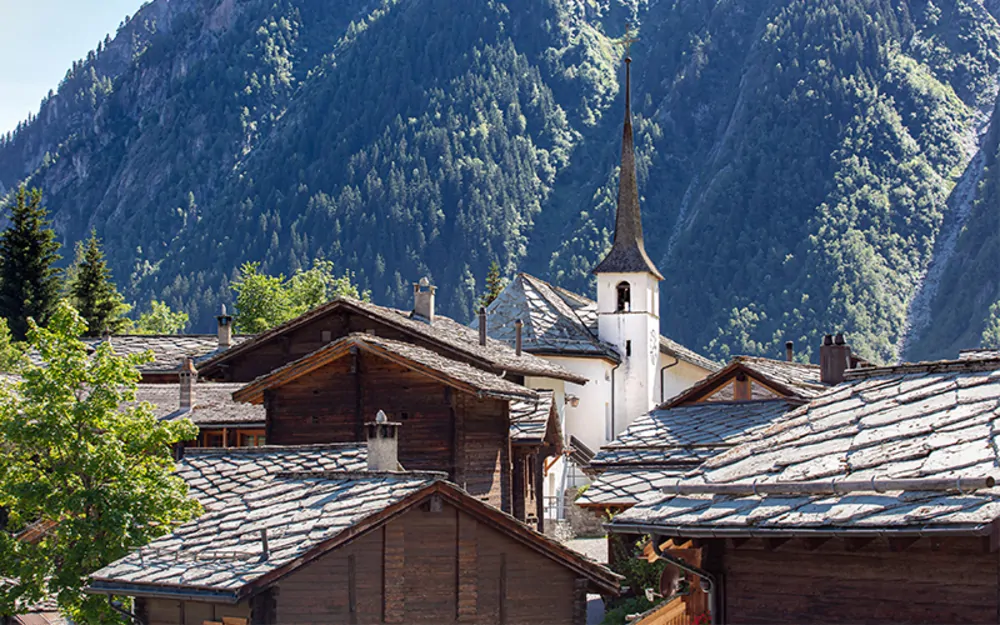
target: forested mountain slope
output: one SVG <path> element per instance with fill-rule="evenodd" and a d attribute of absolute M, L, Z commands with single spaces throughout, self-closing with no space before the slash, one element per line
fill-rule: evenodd
<path fill-rule="evenodd" d="M 633 52 L 635 128 L 648 250 L 663 273 L 663 328 L 671 337 L 720 357 L 741 352 L 774 354 L 786 338 L 808 348 L 824 333 L 844 329 L 864 355 L 886 360 L 896 358 L 908 327 L 909 310 L 950 218 L 966 227 L 990 216 L 985 200 L 960 220 L 949 197 L 979 147 L 975 130 L 994 109 L 1000 60 L 1000 6 L 991 0 L 759 0 L 586 0 L 469 0 L 457 11 L 452 0 L 345 0 L 332 6 L 320 0 L 153 0 L 71 73 L 36 116 L 0 144 L 0 184 L 10 187 L 26 177 L 44 189 L 64 241 L 79 240 L 94 226 L 105 240 L 117 279 L 138 303 L 155 296 L 185 309 L 206 329 L 242 260 L 262 260 L 266 271 L 291 271 L 320 255 L 351 271 L 379 303 L 408 305 L 411 283 L 426 273 L 439 287 L 439 308 L 467 319 L 491 261 L 544 276 L 569 288 L 590 293 L 590 269 L 610 242 L 621 124 L 620 53 L 611 43 L 631 20 L 641 29 Z M 998 268 L 983 260 L 976 294 L 963 309 L 951 308 L 944 289 L 924 289 L 934 322 L 916 324 L 948 331 L 910 333 L 907 352 L 941 356 L 977 337 L 999 292 Z M 971 262 L 999 244 L 960 235 L 943 265 Z M 980 168 L 965 176 L 976 189 Z"/>

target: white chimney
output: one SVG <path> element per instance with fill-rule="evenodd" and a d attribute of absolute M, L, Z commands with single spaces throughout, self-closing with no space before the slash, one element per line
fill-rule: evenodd
<path fill-rule="evenodd" d="M 418 283 L 414 283 L 414 305 L 413 312 L 414 316 L 421 317 L 429 323 L 433 323 L 435 306 L 434 304 L 436 287 L 430 285 L 429 279 L 423 276 Z"/>
<path fill-rule="evenodd" d="M 384 412 L 380 410 L 377 414 L 375 421 L 366 423 L 367 437 L 367 445 L 368 471 L 399 471 L 398 452 L 398 431 L 401 424 L 397 422 L 390 422 Z"/>
<path fill-rule="evenodd" d="M 186 357 L 179 374 L 180 382 L 180 409 L 189 409 L 192 407 L 194 398 L 194 386 L 197 380 L 198 372 L 194 366 L 192 357 Z"/>
<path fill-rule="evenodd" d="M 225 349 L 231 346 L 232 342 L 232 323 L 233 317 L 227 314 L 227 310 L 224 303 L 221 308 L 221 314 L 217 316 L 218 326 L 217 332 L 218 336 L 218 345 L 220 349 Z"/>

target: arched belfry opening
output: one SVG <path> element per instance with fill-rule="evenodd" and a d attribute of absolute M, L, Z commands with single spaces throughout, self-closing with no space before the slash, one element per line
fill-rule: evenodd
<path fill-rule="evenodd" d="M 616 312 L 631 312 L 631 288 L 629 282 L 623 281 L 617 285 L 617 299 Z"/>

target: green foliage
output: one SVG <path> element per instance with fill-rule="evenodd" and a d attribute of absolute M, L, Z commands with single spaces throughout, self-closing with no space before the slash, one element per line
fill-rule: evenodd
<path fill-rule="evenodd" d="M 0 317 L 6 319 L 13 337 L 17 340 L 23 340 L 26 336 L 30 318 L 44 325 L 54 310 L 60 289 L 60 275 L 54 265 L 59 259 L 58 251 L 60 246 L 47 218 L 47 212 L 41 204 L 41 190 L 34 189 L 29 192 L 22 186 L 17 189 L 13 203 L 10 207 L 10 226 L 0 237 Z"/>
<path fill-rule="evenodd" d="M 296 317 L 336 297 L 348 297 L 367 300 L 371 297 L 368 292 L 360 293 L 352 281 L 352 275 L 348 271 L 337 277 L 332 261 L 316 260 L 310 269 L 296 271 L 287 281 L 282 274 L 274 276 L 260 272 L 260 262 L 246 262 L 241 266 L 239 275 L 230 287 L 236 292 L 236 312 L 234 319 L 236 330 L 246 333 L 259 333 Z"/>
<path fill-rule="evenodd" d="M 990 307 L 986 325 L 981 337 L 981 347 L 1000 350 L 1000 299 Z"/>
<path fill-rule="evenodd" d="M 151 303 L 151 310 L 141 314 L 132 331 L 137 334 L 177 334 L 183 331 L 188 324 L 189 318 L 186 312 L 172 310 L 166 303 L 154 299 Z"/>
<path fill-rule="evenodd" d="M 171 445 L 194 437 L 198 429 L 188 420 L 158 421 L 147 403 L 134 404 L 139 365 L 152 357 L 148 354 L 118 356 L 108 342 L 101 343 L 92 355 L 78 338 L 86 328 L 85 322 L 67 302 L 60 302 L 45 329 L 33 324 L 28 334 L 29 343 L 39 356 L 40 364 L 22 363 L 18 368 L 21 379 L 0 387 L 0 440 L 5 441 L 0 456 L 0 504 L 8 515 L 5 531 L 0 532 L 0 575 L 13 582 L 0 587 L 0 613 L 17 613 L 17 607 L 49 596 L 57 600 L 61 610 L 78 622 L 119 622 L 102 597 L 82 592 L 90 574 L 197 514 L 199 505 L 186 497 L 187 487 L 174 473 Z M 14 535 L 34 524 L 51 525 L 36 542 L 18 540 Z"/>
<path fill-rule="evenodd" d="M 601 625 L 626 625 L 631 622 L 628 617 L 636 614 L 640 614 L 652 608 L 655 604 L 651 603 L 644 595 L 639 595 L 613 601 L 606 610 Z"/>
<path fill-rule="evenodd" d="M 0 317 L 0 372 L 12 372 L 22 358 L 24 350 L 23 344 L 14 342 L 6 321 Z"/>
<path fill-rule="evenodd" d="M 478 302 L 478 307 L 484 308 L 489 306 L 499 295 L 507 285 L 507 279 L 502 277 L 499 264 L 495 260 L 490 264 L 486 279 L 485 288 Z"/>
<path fill-rule="evenodd" d="M 123 332 L 131 326 L 131 321 L 125 316 L 131 307 L 126 304 L 111 278 L 111 272 L 106 263 L 96 232 L 92 232 L 90 237 L 78 252 L 79 256 L 75 263 L 68 289 L 73 304 L 87 325 L 85 336 L 95 337 Z"/>

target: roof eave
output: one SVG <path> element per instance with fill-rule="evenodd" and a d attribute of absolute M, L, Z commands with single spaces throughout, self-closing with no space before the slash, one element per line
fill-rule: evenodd
<path fill-rule="evenodd" d="M 716 527 L 672 525 L 664 525 L 653 523 L 618 521 L 603 524 L 603 528 L 612 533 L 643 534 L 696 538 L 763 537 L 826 537 L 843 536 L 876 538 L 882 536 L 926 536 L 930 535 L 981 536 L 990 535 L 992 523 L 942 525 L 866 527 L 836 527 L 826 526 L 804 527 L 763 527 L 722 526 Z"/>
<path fill-rule="evenodd" d="M 219 591 L 190 587 L 155 584 L 123 583 L 108 579 L 94 579 L 85 589 L 87 593 L 120 596 L 133 596 L 171 598 L 180 600 L 209 601 L 230 604 L 237 604 L 240 599 L 236 592 Z"/>

